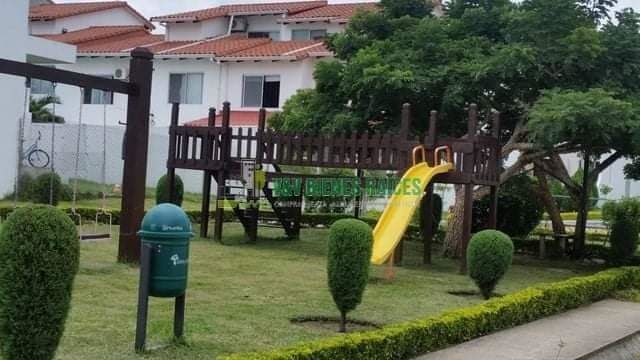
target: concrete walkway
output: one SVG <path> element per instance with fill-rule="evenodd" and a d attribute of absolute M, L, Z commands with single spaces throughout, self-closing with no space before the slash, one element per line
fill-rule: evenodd
<path fill-rule="evenodd" d="M 589 356 L 619 342 L 627 340 L 640 333 L 640 303 L 623 302 L 614 300 L 606 300 L 597 303 L 489 335 L 449 348 L 422 356 L 418 360 L 571 360 L 591 358 Z"/>

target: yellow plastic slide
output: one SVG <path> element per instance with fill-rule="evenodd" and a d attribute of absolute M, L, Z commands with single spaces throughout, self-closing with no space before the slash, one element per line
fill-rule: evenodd
<path fill-rule="evenodd" d="M 404 175 L 380 218 L 373 232 L 374 242 L 371 262 L 376 265 L 384 264 L 392 254 L 402 238 L 423 195 L 426 188 L 434 176 L 450 171 L 454 168 L 451 163 L 447 163 L 433 167 L 430 167 L 427 163 L 422 162 L 410 168 Z M 407 191 L 407 182 L 417 188 L 419 180 L 419 185 L 420 191 L 412 191 L 417 189 L 412 188 Z"/>

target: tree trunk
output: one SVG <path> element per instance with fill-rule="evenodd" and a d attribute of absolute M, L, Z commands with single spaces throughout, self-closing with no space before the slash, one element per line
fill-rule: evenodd
<path fill-rule="evenodd" d="M 545 209 L 549 215 L 553 230 L 554 234 L 565 234 L 566 232 L 565 226 L 563 221 L 561 217 L 561 213 L 556 202 L 551 193 L 547 179 L 547 176 L 543 172 L 536 168 L 535 175 L 538 180 L 539 193 L 540 197 Z"/>
<path fill-rule="evenodd" d="M 450 210 L 448 219 L 446 236 L 444 242 L 444 256 L 451 258 L 459 258 L 461 251 L 463 232 L 464 206 L 464 186 L 459 185 L 455 185 L 455 204 Z"/>
<path fill-rule="evenodd" d="M 584 156 L 583 177 L 581 187 L 581 192 L 579 200 L 578 216 L 576 221 L 574 251 L 573 255 L 575 259 L 583 257 L 586 240 L 586 230 L 588 214 L 588 207 L 590 192 L 590 187 L 591 183 L 589 180 L 591 175 L 590 172 L 590 153 L 585 151 Z"/>
<path fill-rule="evenodd" d="M 339 333 L 346 333 L 346 327 L 347 317 L 346 312 L 341 312 L 340 325 Z"/>

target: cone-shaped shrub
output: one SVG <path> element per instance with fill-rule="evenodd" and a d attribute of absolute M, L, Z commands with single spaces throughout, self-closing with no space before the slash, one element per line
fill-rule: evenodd
<path fill-rule="evenodd" d="M 163 175 L 158 181 L 156 188 L 156 204 L 169 203 L 170 201 L 170 193 L 168 183 L 168 179 L 166 175 Z M 183 202 L 184 186 L 183 182 L 179 175 L 175 175 L 175 192 L 176 198 L 173 203 L 178 206 L 181 206 Z"/>
<path fill-rule="evenodd" d="M 504 275 L 511 265 L 514 249 L 513 244 L 509 236 L 499 231 L 493 230 L 486 230 L 478 233 L 473 236 L 468 246 L 467 253 L 467 259 L 469 275 L 477 285 L 483 295 L 486 299 L 490 298 L 497 284 Z"/>
<path fill-rule="evenodd" d="M 610 237 L 611 246 L 610 255 L 610 262 L 614 265 L 626 265 L 636 252 L 638 245 L 638 228 L 631 218 L 620 213 L 614 220 L 612 225 Z"/>
<path fill-rule="evenodd" d="M 0 269 L 0 356 L 7 360 L 48 360 L 53 358 L 63 332 L 70 304 L 73 281 L 78 269 L 79 255 L 79 242 L 75 225 L 69 217 L 60 210 L 47 206 L 17 208 L 3 225 L 0 235 L 0 258 L 2 262 Z"/>
<path fill-rule="evenodd" d="M 369 225 L 359 220 L 351 219 L 344 219 L 336 222 L 331 226 L 329 238 L 328 261 L 328 284 L 335 303 L 341 314 L 341 321 L 340 332 L 346 332 L 346 315 L 360 304 L 369 276 L 370 261 L 372 253 L 372 231 Z"/>
<path fill-rule="evenodd" d="M 48 204 L 55 206 L 57 206 L 60 199 L 62 184 L 61 180 L 58 174 L 54 173 L 46 173 L 37 177 L 34 181 L 31 188 L 30 194 L 33 202 L 40 204 Z M 50 204 L 51 199 L 54 202 Z M 51 197 L 51 192 L 54 195 Z"/>

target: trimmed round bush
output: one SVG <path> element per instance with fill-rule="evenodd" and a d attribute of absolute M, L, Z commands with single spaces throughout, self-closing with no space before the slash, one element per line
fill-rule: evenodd
<path fill-rule="evenodd" d="M 0 258 L 2 262 L 0 269 L 0 354 L 7 360 L 46 360 L 53 359 L 64 329 L 64 325 L 70 306 L 73 281 L 78 269 L 79 257 L 79 242 L 76 227 L 68 216 L 60 210 L 49 206 L 36 206 L 16 209 L 4 224 L 0 236 Z"/>
<path fill-rule="evenodd" d="M 369 277 L 370 261 L 372 253 L 372 245 L 373 237 L 371 227 L 362 221 L 354 219 L 346 219 L 335 222 L 330 229 L 328 251 L 328 263 L 327 267 L 328 277 L 328 284 L 334 301 L 341 314 L 340 332 L 346 332 L 346 315 L 360 304 Z"/>
<path fill-rule="evenodd" d="M 467 253 L 467 260 L 469 275 L 478 287 L 484 298 L 487 299 L 491 297 L 496 286 L 500 280 L 508 270 L 511 264 L 514 250 L 513 244 L 509 236 L 497 230 L 486 230 L 478 233 L 473 236 L 468 246 Z"/>
<path fill-rule="evenodd" d="M 167 175 L 163 175 L 157 182 L 156 191 L 156 204 L 169 203 L 170 201 L 170 192 L 168 186 L 168 179 Z M 178 206 L 181 206 L 183 202 L 184 189 L 184 185 L 182 179 L 177 174 L 175 177 L 175 192 L 176 198 L 174 204 Z"/>
<path fill-rule="evenodd" d="M 513 177 L 504 183 L 500 188 L 498 194 L 498 218 L 497 229 L 511 236 L 525 236 L 535 229 L 542 219 L 544 212 L 544 207 L 539 198 L 536 184 L 532 178 L 525 174 L 521 174 Z M 477 232 L 488 228 L 489 213 L 491 197 L 487 195 L 473 204 L 473 232 Z"/>
<path fill-rule="evenodd" d="M 31 197 L 31 201 L 38 204 L 49 204 L 55 206 L 57 206 L 60 199 L 60 195 L 62 191 L 62 183 L 58 174 L 54 173 L 47 173 L 38 176 L 34 181 L 30 191 Z M 50 204 L 50 193 L 53 192 L 53 198 L 52 196 L 53 203 Z"/>

